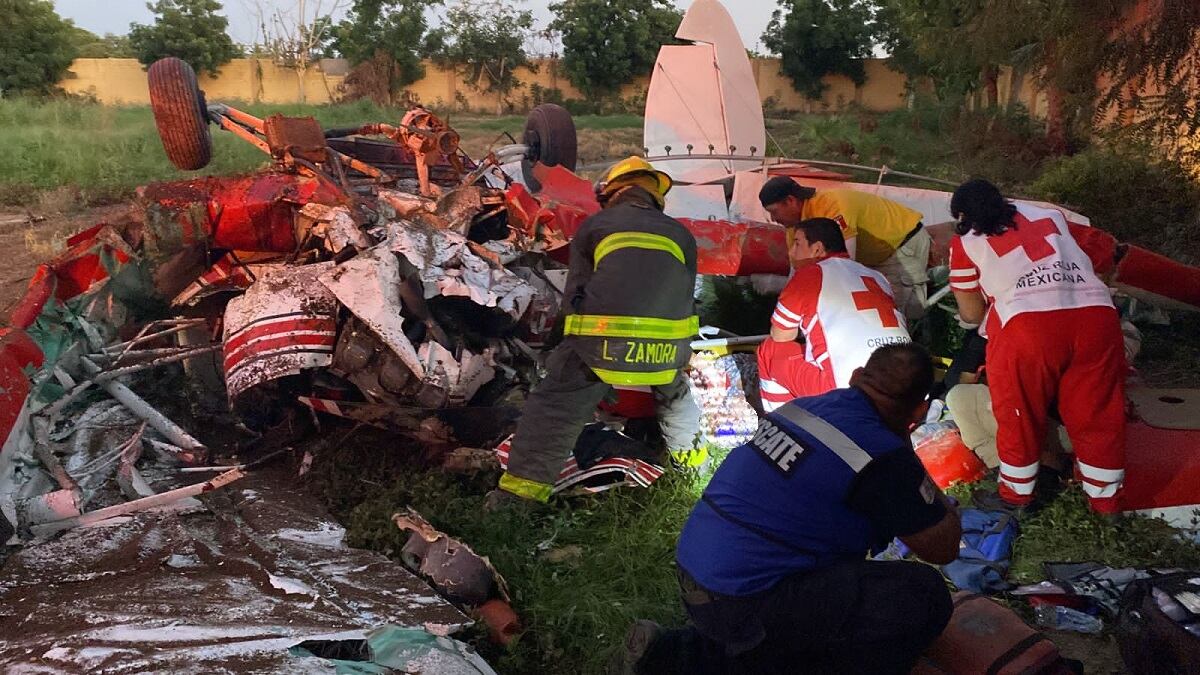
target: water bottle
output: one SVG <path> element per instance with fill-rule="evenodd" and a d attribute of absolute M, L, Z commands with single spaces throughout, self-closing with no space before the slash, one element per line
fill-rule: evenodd
<path fill-rule="evenodd" d="M 1102 621 L 1098 618 L 1071 608 L 1049 604 L 1043 604 L 1034 608 L 1035 619 L 1038 626 L 1053 628 L 1066 631 L 1093 634 L 1098 634 L 1102 631 L 1103 625 Z"/>

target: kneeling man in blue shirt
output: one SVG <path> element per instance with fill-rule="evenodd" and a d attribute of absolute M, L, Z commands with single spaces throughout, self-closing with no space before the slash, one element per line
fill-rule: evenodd
<path fill-rule="evenodd" d="M 933 376 L 929 354 L 915 343 L 883 346 L 852 377 L 849 388 L 791 402 L 766 415 L 752 441 L 733 450 L 720 467 L 683 528 L 676 551 L 682 595 L 692 625 L 669 632 L 648 621 L 638 621 L 627 636 L 621 666 L 630 673 L 906 673 L 946 625 L 953 610 L 945 582 L 936 568 L 917 562 L 867 560 L 867 554 L 881 550 L 896 536 L 924 561 L 943 565 L 956 558 L 961 531 L 958 513 L 929 478 L 909 443 L 908 426 L 924 417 Z"/>

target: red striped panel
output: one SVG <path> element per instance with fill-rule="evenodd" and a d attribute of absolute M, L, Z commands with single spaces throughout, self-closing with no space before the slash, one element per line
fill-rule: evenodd
<path fill-rule="evenodd" d="M 333 317 L 312 317 L 298 312 L 292 314 L 254 322 L 238 331 L 225 342 L 224 350 L 227 355 L 241 348 L 245 343 L 260 337 L 292 331 L 323 331 L 332 332 L 336 331 L 336 323 Z"/>
<path fill-rule="evenodd" d="M 313 397 L 297 397 L 300 402 L 318 412 L 340 416 L 344 415 L 336 402 Z"/>
<path fill-rule="evenodd" d="M 566 462 L 555 483 L 555 492 L 558 492 L 584 480 L 607 473 L 619 472 L 627 478 L 624 484 L 631 484 L 643 487 L 647 487 L 665 473 L 665 469 L 656 465 L 633 458 L 612 457 L 602 460 L 587 470 L 580 470 L 576 460 L 572 455 Z M 502 468 L 506 471 L 511 447 L 511 437 L 502 442 L 495 450 Z M 602 490 L 622 483 L 613 484 L 590 489 L 594 491 Z"/>
<path fill-rule="evenodd" d="M 261 340 L 225 357 L 223 364 L 227 373 L 236 369 L 245 361 L 252 358 L 266 356 L 269 351 L 291 347 L 326 347 L 331 349 L 334 343 L 334 333 L 318 333 L 316 334 L 290 334 Z"/>

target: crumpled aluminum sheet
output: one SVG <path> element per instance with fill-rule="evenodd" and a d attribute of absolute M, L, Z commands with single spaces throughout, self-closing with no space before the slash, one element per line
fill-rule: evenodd
<path fill-rule="evenodd" d="M 481 386 L 492 380 L 495 374 L 491 349 L 487 349 L 483 354 L 475 354 L 467 350 L 463 350 L 461 360 L 456 360 L 451 352 L 434 341 L 429 341 L 422 344 L 418 353 L 426 368 L 427 380 L 447 391 L 452 405 L 461 404 L 471 399 Z"/>
<path fill-rule="evenodd" d="M 354 220 L 349 208 L 342 206 L 331 206 L 315 203 L 309 203 L 300 209 L 300 217 L 315 220 L 312 231 L 314 235 L 322 237 L 330 251 L 338 253 L 348 246 L 353 246 L 359 250 L 369 248 L 373 243 Z"/>
<path fill-rule="evenodd" d="M 224 368 L 227 387 L 231 398 L 256 385 L 307 369 L 327 367 L 331 364 L 336 334 L 337 303 L 333 294 L 316 279 L 332 267 L 334 263 L 316 264 L 283 268 L 262 276 L 241 295 L 229 301 L 224 314 Z"/>
<path fill-rule="evenodd" d="M 360 639 L 380 624 L 426 629 L 447 636 L 471 621 L 408 570 L 379 553 L 354 549 L 345 544 L 345 530 L 305 492 L 294 489 L 292 473 L 270 468 L 244 479 L 239 488 L 209 493 L 188 509 L 141 513 L 103 525 L 76 528 L 55 539 L 21 548 L 4 562 L 0 604 L 19 610 L 0 613 L 0 669 L 6 672 L 72 672 L 271 673 L 332 672 L 330 667 L 289 655 L 289 648 L 306 639 Z M 462 672 L 432 668 L 421 672 Z"/>
<path fill-rule="evenodd" d="M 360 253 L 353 259 L 328 269 L 318 279 L 347 309 L 366 324 L 375 335 L 396 354 L 413 373 L 423 379 L 426 373 L 422 360 L 404 332 L 400 294 L 401 274 L 398 260 L 385 245 L 378 245 Z"/>
<path fill-rule="evenodd" d="M 424 284 L 426 298 L 441 296 L 464 296 L 485 307 L 497 307 L 509 314 L 515 320 L 520 320 L 537 291 L 522 279 L 505 268 L 494 266 L 471 250 L 467 238 L 454 232 L 390 222 L 387 228 L 387 245 L 390 250 L 402 256 L 417 269 Z"/>

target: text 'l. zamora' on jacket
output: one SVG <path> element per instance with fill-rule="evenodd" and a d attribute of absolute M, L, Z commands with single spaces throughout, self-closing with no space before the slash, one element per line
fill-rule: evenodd
<path fill-rule="evenodd" d="M 691 357 L 690 341 L 698 334 L 699 323 L 693 296 L 696 273 L 696 243 L 693 236 L 682 224 L 653 207 L 648 195 L 639 195 L 635 188 L 614 197 L 614 203 L 583 222 L 571 243 L 569 270 L 564 295 L 564 344 L 574 350 L 602 381 L 613 385 L 648 386 L 669 384 Z"/>

